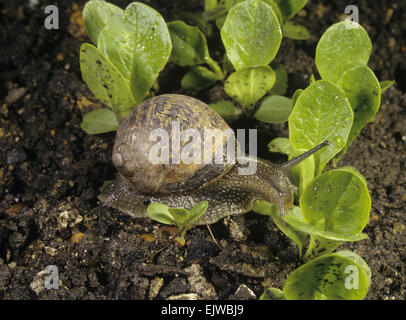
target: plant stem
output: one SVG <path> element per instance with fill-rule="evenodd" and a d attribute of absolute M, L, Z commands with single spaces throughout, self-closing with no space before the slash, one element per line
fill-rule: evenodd
<path fill-rule="evenodd" d="M 218 62 L 214 61 L 211 57 L 208 57 L 206 61 L 207 64 L 210 68 L 215 74 L 217 76 L 218 80 L 222 80 L 224 77 L 224 75 L 221 69 L 217 63 Z"/>
<path fill-rule="evenodd" d="M 304 261 L 306 262 L 311 260 L 319 256 L 326 254 L 332 253 L 343 241 L 338 241 L 326 239 L 312 235 L 311 234 L 309 245 L 307 250 L 304 256 Z"/>

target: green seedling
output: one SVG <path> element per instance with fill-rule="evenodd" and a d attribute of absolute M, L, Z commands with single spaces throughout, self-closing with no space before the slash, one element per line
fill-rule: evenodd
<path fill-rule="evenodd" d="M 283 26 L 283 36 L 289 38 L 296 40 L 305 40 L 309 38 L 310 34 L 308 30 L 303 26 L 294 24 L 295 23 L 290 22 L 286 22 Z"/>
<path fill-rule="evenodd" d="M 350 167 L 343 167 L 343 168 L 332 170 L 317 177 L 307 186 L 300 198 L 300 206 L 302 218 L 298 215 L 284 217 L 284 221 L 297 230 L 310 235 L 310 241 L 309 246 L 305 255 L 305 260 L 309 260 L 320 255 L 331 252 L 345 241 L 357 241 L 367 238 L 366 234 L 361 233 L 368 221 L 371 207 L 371 200 L 367 188 L 366 181 L 362 175 L 354 169 Z"/>
<path fill-rule="evenodd" d="M 221 30 L 221 37 L 226 50 L 228 60 L 230 61 L 236 71 L 229 76 L 225 83 L 225 90 L 228 95 L 241 104 L 244 110 L 248 114 L 252 114 L 256 102 L 264 96 L 274 86 L 276 79 L 276 75 L 269 65 L 276 55 L 282 39 L 282 34 L 278 19 L 271 7 L 263 1 L 247 0 L 233 6 L 228 13 L 224 24 Z"/>
<path fill-rule="evenodd" d="M 320 74 L 322 79 L 334 82 L 345 94 L 349 101 L 354 113 L 354 122 L 345 146 L 335 161 L 337 162 L 357 136 L 365 125 L 373 119 L 380 106 L 381 94 L 393 84 L 393 81 L 384 81 L 380 83 L 371 69 L 367 66 L 372 48 L 371 40 L 363 27 L 355 22 L 347 21 L 343 21 L 335 24 L 328 28 L 323 35 L 318 43 L 316 51 L 316 65 Z"/>
<path fill-rule="evenodd" d="M 228 13 L 224 24 L 221 30 L 221 37 L 229 59 L 236 70 L 240 70 L 252 67 L 266 66 L 273 60 L 277 53 L 281 42 L 282 36 L 281 28 L 277 17 L 271 7 L 263 1 L 255 0 L 247 0 L 233 6 Z"/>
<path fill-rule="evenodd" d="M 186 232 L 193 224 L 196 221 L 204 214 L 208 207 L 208 201 L 202 201 L 193 207 L 189 210 L 182 208 L 172 208 L 164 204 L 158 203 L 153 203 L 148 206 L 147 211 L 149 217 L 154 220 L 164 224 L 169 224 L 176 225 L 180 231 L 180 242 L 183 243 L 185 242 L 185 236 Z"/>
<path fill-rule="evenodd" d="M 326 140 L 330 141 L 330 146 L 314 156 L 314 164 L 308 159 L 295 168 L 292 172 L 293 177 L 299 187 L 299 195 L 314 177 L 320 175 L 326 164 L 332 159 L 335 165 L 365 125 L 373 119 L 380 106 L 381 93 L 392 85 L 392 81 L 379 82 L 371 69 L 367 65 L 371 49 L 371 42 L 366 32 L 360 25 L 345 21 L 336 24 L 327 29 L 317 45 L 316 58 L 316 65 L 323 79 L 318 81 L 312 75 L 309 87 L 304 90 L 300 89 L 296 90 L 292 98 L 293 110 L 289 117 L 289 142 L 285 139 L 269 145 L 271 151 L 286 153 L 290 158 L 303 151 L 311 148 L 319 142 Z M 288 147 L 281 147 L 281 142 L 291 145 Z M 260 116 L 266 120 L 266 112 Z"/>
<path fill-rule="evenodd" d="M 323 80 L 324 79 L 337 83 L 341 75 L 346 71 L 356 66 L 362 65 L 366 66 L 369 60 L 372 48 L 372 43 L 366 31 L 362 26 L 355 22 L 348 21 L 344 21 L 331 25 L 324 33 L 317 44 L 315 61 L 317 68 Z"/>
<path fill-rule="evenodd" d="M 293 241 L 298 247 L 300 257 L 310 235 L 310 242 L 304 257 L 306 261 L 323 254 L 330 253 L 345 241 L 358 241 L 368 238 L 365 234 L 361 233 L 368 221 L 371 207 L 371 201 L 364 177 L 352 167 L 344 167 L 323 174 L 314 179 L 306 188 L 299 200 L 300 207 L 293 206 L 282 218 L 277 207 L 265 201 L 256 201 L 253 211 L 260 214 L 270 216 L 281 231 Z"/>
<path fill-rule="evenodd" d="M 281 12 L 284 21 L 286 21 L 290 19 L 295 15 L 307 4 L 308 0 L 274 0 L 274 1 L 278 6 Z"/>
<path fill-rule="evenodd" d="M 199 90 L 210 86 L 219 80 L 223 79 L 224 75 L 220 67 L 210 56 L 205 37 L 198 27 L 190 26 L 185 23 L 185 22 L 178 20 L 167 23 L 172 42 L 173 48 L 171 58 L 174 63 L 183 67 L 191 67 L 190 69 L 183 78 L 181 84 L 183 88 L 190 90 Z"/>
<path fill-rule="evenodd" d="M 145 4 L 137 2 L 132 3 L 124 10 L 104 1 L 88 1 L 85 6 L 83 13 L 83 17 L 87 33 L 96 46 L 86 43 L 81 46 L 80 53 L 80 69 L 84 80 L 93 94 L 111 109 L 113 113 L 95 111 L 88 114 L 82 128 L 89 133 L 101 133 L 115 130 L 115 126 L 111 125 L 125 116 L 139 103 L 146 97 L 169 58 L 172 48 L 170 36 L 165 22 L 159 13 Z M 105 126 L 99 124 L 106 122 Z"/>
<path fill-rule="evenodd" d="M 261 0 L 271 7 L 278 19 L 279 24 L 281 25 L 284 37 L 286 37 L 298 40 L 304 40 L 309 37 L 309 33 L 305 27 L 293 24 L 290 20 L 295 15 L 305 6 L 308 0 Z M 208 0 L 205 9 L 205 17 L 209 20 L 216 20 L 216 24 L 219 29 L 221 29 L 225 22 L 227 12 L 229 12 L 232 7 L 244 1 L 245 0 L 221 0 L 216 2 Z"/>
<path fill-rule="evenodd" d="M 330 254 L 319 257 L 301 266 L 290 274 L 283 285 L 283 290 L 272 288 L 267 289 L 259 299 L 263 300 L 359 300 L 363 299 L 367 294 L 371 280 L 371 272 L 367 264 L 361 257 L 354 253 L 349 251 L 340 251 L 333 254 Z"/>
<path fill-rule="evenodd" d="M 283 17 L 277 3 L 272 0 L 263 1 L 259 0 L 235 1 L 206 1 L 203 17 L 208 21 L 221 19 L 225 20 L 221 25 L 221 38 L 226 51 L 222 69 L 210 56 L 204 31 L 208 26 L 202 27 L 201 19 L 196 19 L 196 14 L 182 12 L 181 17 L 191 22 L 196 26 L 191 26 L 180 20 L 169 22 L 168 26 L 173 46 L 171 58 L 173 62 L 182 67 L 189 68 L 181 82 L 182 87 L 187 90 L 196 91 L 212 86 L 216 82 L 223 79 L 227 73 L 231 73 L 225 82 L 224 87 L 226 93 L 242 107 L 243 112 L 238 111 L 234 114 L 240 114 L 244 113 L 249 116 L 255 116 L 258 120 L 271 123 L 285 122 L 292 108 L 292 103 L 286 98 L 267 99 L 258 104 L 261 98 L 269 94 L 277 96 L 281 96 L 287 92 L 287 73 L 282 65 L 272 62 L 278 51 L 282 37 L 282 27 Z M 224 116 L 230 115 L 230 108 L 226 108 Z M 293 5 L 281 2 L 285 9 Z M 224 100 L 220 101 L 220 105 L 225 104 Z M 219 111 L 224 111 L 220 106 Z M 298 10 L 297 6 L 292 10 Z M 256 115 L 256 109 L 260 109 Z"/>

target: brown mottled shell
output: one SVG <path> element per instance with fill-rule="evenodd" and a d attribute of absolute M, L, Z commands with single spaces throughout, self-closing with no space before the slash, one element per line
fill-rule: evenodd
<path fill-rule="evenodd" d="M 172 94 L 166 94 L 151 98 L 141 103 L 123 120 L 118 129 L 112 155 L 113 162 L 121 176 L 131 188 L 145 194 L 164 194 L 194 190 L 215 181 L 229 172 L 235 163 L 227 159 L 227 138 L 225 134 L 220 140 L 213 139 L 212 150 L 204 150 L 200 163 L 184 163 L 181 158 L 177 164 L 172 155 L 180 154 L 182 148 L 191 141 L 182 141 L 178 135 L 174 136 L 173 125 L 175 121 L 179 124 L 179 131 L 180 135 L 188 129 L 197 129 L 202 137 L 202 147 L 205 141 L 204 129 L 219 130 L 231 130 L 225 121 L 205 103 L 194 98 L 182 95 Z M 152 148 L 161 140 L 151 139 L 151 134 L 157 129 L 163 129 L 168 135 L 169 144 L 162 146 L 161 152 L 169 154 L 170 163 L 151 163 Z M 220 164 L 214 164 L 215 152 L 219 147 L 221 151 L 222 160 Z M 210 152 L 213 162 L 212 164 L 204 164 L 204 152 Z M 180 144 L 172 143 L 173 139 L 179 138 Z"/>

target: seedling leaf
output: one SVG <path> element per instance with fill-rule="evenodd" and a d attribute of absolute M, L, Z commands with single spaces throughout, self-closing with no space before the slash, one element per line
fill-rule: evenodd
<path fill-rule="evenodd" d="M 183 208 L 169 208 L 168 211 L 173 218 L 177 226 L 181 229 L 186 226 L 189 216 L 189 211 Z"/>
<path fill-rule="evenodd" d="M 364 126 L 372 120 L 380 107 L 381 93 L 380 85 L 378 80 L 371 69 L 366 66 L 357 66 L 345 72 L 340 78 L 337 85 L 344 91 L 349 101 L 354 113 L 354 119 L 352 127 L 347 140 L 346 147 L 341 152 L 342 155 L 360 132 Z"/>
<path fill-rule="evenodd" d="M 385 81 L 381 81 L 380 84 L 381 90 L 381 94 L 382 94 L 388 89 L 395 83 L 395 81 L 389 80 L 383 80 Z"/>
<path fill-rule="evenodd" d="M 215 73 L 214 73 L 207 68 L 202 66 L 194 66 L 188 71 L 182 79 L 181 84 L 182 87 L 187 90 L 192 90 L 197 91 L 208 87 L 214 84 L 218 79 Z"/>
<path fill-rule="evenodd" d="M 232 123 L 236 121 L 239 117 L 241 113 L 241 109 L 236 106 L 230 101 L 223 100 L 213 104 L 209 104 L 210 107 L 223 117 L 228 123 Z"/>
<path fill-rule="evenodd" d="M 289 38 L 297 40 L 307 40 L 310 36 L 310 34 L 308 30 L 303 26 L 294 24 L 295 23 L 288 22 L 284 24 L 282 28 L 283 36 Z"/>
<path fill-rule="evenodd" d="M 255 118 L 261 121 L 269 123 L 282 123 L 288 121 L 288 119 L 293 107 L 291 99 L 283 96 L 275 95 L 265 97 L 263 100 L 262 100 L 258 109 L 254 115 Z"/>
<path fill-rule="evenodd" d="M 354 253 L 348 254 L 347 251 L 338 251 L 340 252 L 319 257 L 303 265 L 291 273 L 286 280 L 283 287 L 283 291 L 288 300 L 296 300 L 300 299 L 307 300 L 331 300 L 329 299 L 360 300 L 366 296 L 370 283 L 370 271 L 364 260 Z"/>
<path fill-rule="evenodd" d="M 321 77 L 325 80 L 329 80 L 336 83 L 344 72 L 358 65 L 367 65 L 372 48 L 371 40 L 363 27 L 355 22 L 347 21 L 343 21 L 330 26 L 324 33 L 317 44 L 316 53 L 316 65 Z"/>
<path fill-rule="evenodd" d="M 285 21 L 289 20 L 291 18 L 297 13 L 305 6 L 308 1 L 309 0 L 275 0 L 276 3 L 279 7 L 283 17 Z"/>
<path fill-rule="evenodd" d="M 271 66 L 271 67 L 274 71 L 276 75 L 276 80 L 274 85 L 269 92 L 273 95 L 284 95 L 286 92 L 288 88 L 288 75 L 283 65 L 273 62 L 272 61 Z"/>
<path fill-rule="evenodd" d="M 316 175 L 320 174 L 327 163 L 330 160 L 345 146 L 353 121 L 353 112 L 349 102 L 345 95 L 337 86 L 330 82 L 324 80 L 320 80 L 313 83 L 302 92 L 295 103 L 293 110 L 289 118 L 289 138 L 294 148 L 308 150 L 327 140 L 331 144 L 319 151 L 314 156 L 316 163 Z"/>
<path fill-rule="evenodd" d="M 326 231 L 329 231 L 346 236 L 351 236 L 359 234 L 367 224 L 371 207 L 371 201 L 365 181 L 360 175 L 352 170 L 344 169 L 336 169 L 325 173 L 315 178 L 312 182 L 304 191 L 300 199 L 300 204 L 305 222 L 310 225 L 317 226 Z"/>
<path fill-rule="evenodd" d="M 167 23 L 172 42 L 173 48 L 171 56 L 171 59 L 177 64 L 184 67 L 188 66 L 192 66 L 205 63 L 209 56 L 205 35 L 196 27 L 188 25 L 182 21 L 177 20 Z"/>
<path fill-rule="evenodd" d="M 80 53 L 80 66 L 82 77 L 94 95 L 113 110 L 115 112 L 123 116 L 127 114 L 131 108 L 135 106 L 136 104 L 130 90 L 128 83 L 124 77 L 104 55 L 94 46 L 87 43 L 81 44 Z"/>
<path fill-rule="evenodd" d="M 165 224 L 176 224 L 175 221 L 174 217 L 172 215 L 169 211 L 170 207 L 167 205 L 159 203 L 151 203 L 147 208 L 147 212 L 149 217 L 152 219 Z"/>
<path fill-rule="evenodd" d="M 117 117 L 115 113 L 109 109 L 101 108 L 102 109 L 97 109 L 88 113 L 84 116 L 81 124 L 81 128 L 88 134 L 98 134 L 105 133 L 117 130 L 119 124 L 118 123 Z"/>
<path fill-rule="evenodd" d="M 275 82 L 275 72 L 268 66 L 263 67 L 254 67 L 240 70 L 232 73 L 226 81 L 224 87 L 227 94 L 241 104 L 247 112 L 252 112 L 256 102 L 260 99 L 271 89 Z"/>
<path fill-rule="evenodd" d="M 190 210 L 189 217 L 187 223 L 189 225 L 190 225 L 199 219 L 204 213 L 207 209 L 209 204 L 208 205 L 208 201 L 201 201 L 201 202 L 197 204 Z"/>
<path fill-rule="evenodd" d="M 285 154 L 289 156 L 289 157 L 293 155 L 294 151 L 294 149 L 291 144 L 288 138 L 280 137 L 274 139 L 268 144 L 268 148 L 270 152 L 277 152 Z"/>
<path fill-rule="evenodd" d="M 254 204 L 253 211 L 258 214 L 271 216 L 274 222 L 282 232 L 294 242 L 298 247 L 300 257 L 301 257 L 303 248 L 306 242 L 307 235 L 299 230 L 292 228 L 291 226 L 284 223 L 278 208 L 273 204 L 263 200 L 257 200 Z M 300 208 L 295 206 L 294 206 L 285 213 L 285 217 L 287 216 L 296 218 L 301 216 Z"/>
<path fill-rule="evenodd" d="M 240 70 L 245 68 L 268 65 L 274 58 L 279 48 L 282 37 L 281 28 L 277 17 L 271 7 L 267 4 L 258 0 L 248 0 L 233 6 L 229 12 L 221 30 L 221 37 L 227 53 L 228 57 L 236 70 Z"/>
<path fill-rule="evenodd" d="M 135 99 L 138 104 L 143 99 L 153 84 L 169 58 L 172 48 L 171 39 L 165 21 L 159 13 L 150 7 L 142 3 L 134 2 L 129 5 L 126 9 L 122 20 L 115 20 L 100 32 L 98 42 L 98 46 L 102 52 L 106 55 L 123 75 L 127 79 L 129 79 L 132 92 Z"/>

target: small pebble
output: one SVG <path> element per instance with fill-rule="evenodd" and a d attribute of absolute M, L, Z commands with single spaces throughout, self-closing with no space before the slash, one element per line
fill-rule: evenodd
<path fill-rule="evenodd" d="M 15 148 L 7 152 L 7 164 L 11 165 L 21 163 L 27 160 L 27 156 L 23 149 L 21 148 Z"/>
<path fill-rule="evenodd" d="M 71 237 L 71 242 L 74 243 L 78 243 L 84 238 L 84 234 L 80 232 L 76 233 Z"/>

